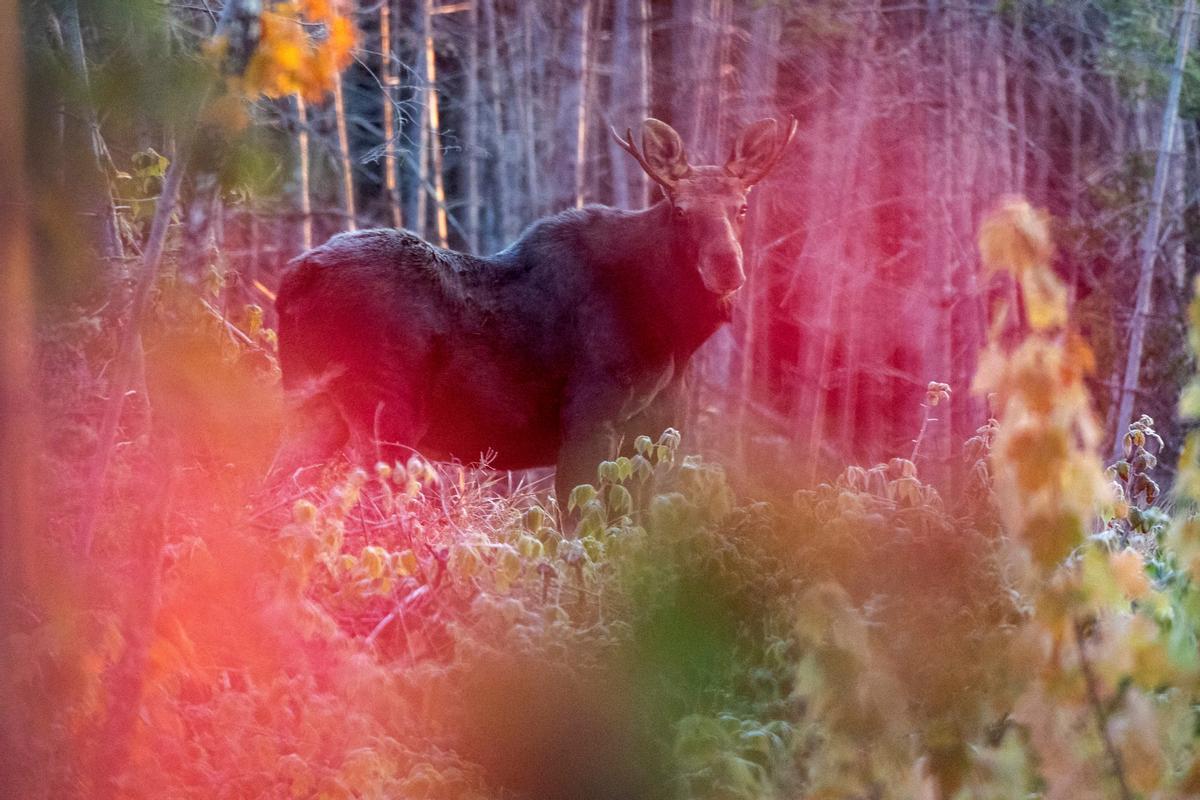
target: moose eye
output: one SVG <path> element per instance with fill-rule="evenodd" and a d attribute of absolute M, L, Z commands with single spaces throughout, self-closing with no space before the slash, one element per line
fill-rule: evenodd
<path fill-rule="evenodd" d="M 738 209 L 737 214 L 738 218 L 743 219 L 747 216 L 748 212 L 748 207 L 746 204 L 742 204 Z"/>
<path fill-rule="evenodd" d="M 686 210 L 678 206 L 674 206 L 674 218 L 677 220 L 682 220 L 686 218 L 687 214 Z"/>

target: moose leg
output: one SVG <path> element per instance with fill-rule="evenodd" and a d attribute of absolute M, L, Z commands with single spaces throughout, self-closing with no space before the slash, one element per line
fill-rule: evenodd
<path fill-rule="evenodd" d="M 657 441 L 660 436 L 668 427 L 677 428 L 681 427 L 685 415 L 684 392 L 684 380 L 680 377 L 671 381 L 655 398 L 647 407 L 635 415 L 620 427 L 622 454 L 631 455 L 635 438 L 640 435 L 646 435 Z"/>
<path fill-rule="evenodd" d="M 614 432 L 612 425 L 597 425 L 593 430 L 565 439 L 560 449 L 555 476 L 555 493 L 560 506 L 564 511 L 571 491 L 575 486 L 588 483 L 595 484 L 597 479 L 596 471 L 599 463 L 613 456 Z"/>
<path fill-rule="evenodd" d="M 614 386 L 602 386 L 578 394 L 570 393 L 562 414 L 562 443 L 559 451 L 555 480 L 555 491 L 560 507 L 565 508 L 570 492 L 577 485 L 596 482 L 596 469 L 600 462 L 613 456 L 614 452 L 616 428 L 610 419 L 614 409 L 619 409 L 628 392 Z"/>
<path fill-rule="evenodd" d="M 268 476 L 289 477 L 301 468 L 325 461 L 346 443 L 349 433 L 347 422 L 330 396 L 324 392 L 318 392 L 297 402 L 281 435 L 281 443 L 268 470 Z"/>
<path fill-rule="evenodd" d="M 391 384 L 386 391 L 378 382 L 361 380 L 339 384 L 337 395 L 339 409 L 348 422 L 350 430 L 350 446 L 359 462 L 369 462 L 386 458 L 406 459 L 419 445 L 426 428 L 421 399 L 401 385 Z"/>

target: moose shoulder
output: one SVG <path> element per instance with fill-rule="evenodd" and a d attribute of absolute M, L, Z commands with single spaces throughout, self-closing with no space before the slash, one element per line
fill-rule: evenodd
<path fill-rule="evenodd" d="M 375 441 L 417 449 L 429 457 L 474 460 L 487 455 L 498 469 L 556 464 L 559 497 L 576 483 L 589 482 L 597 462 L 610 456 L 615 435 L 658 431 L 674 421 L 672 401 L 687 362 L 697 348 L 729 318 L 730 296 L 745 282 L 740 235 L 748 189 L 772 168 L 796 130 L 794 121 L 782 132 L 773 120 L 763 120 L 742 131 L 725 166 L 691 166 L 677 132 L 653 118 L 644 123 L 640 153 L 629 132 L 621 144 L 665 191 L 666 200 L 636 213 L 595 205 L 536 221 L 514 244 L 484 259 L 435 247 L 405 230 L 382 229 L 342 234 L 293 260 L 284 274 L 278 296 L 280 356 L 285 389 L 298 410 L 279 462 L 284 467 L 328 457 L 354 436 L 373 453 Z"/>

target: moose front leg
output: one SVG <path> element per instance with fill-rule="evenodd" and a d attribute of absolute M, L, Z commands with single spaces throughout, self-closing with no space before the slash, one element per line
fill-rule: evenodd
<path fill-rule="evenodd" d="M 668 428 L 682 428 L 686 409 L 685 396 L 686 386 L 682 376 L 676 376 L 668 383 L 645 408 L 621 425 L 619 432 L 622 438 L 620 446 L 622 455 L 632 455 L 634 442 L 637 436 L 646 435 L 655 440 Z"/>
<path fill-rule="evenodd" d="M 577 485 L 597 482 L 596 470 L 599 463 L 613 456 L 617 431 L 613 419 L 628 396 L 628 389 L 610 385 L 591 385 L 584 390 L 570 393 L 561 418 L 561 443 L 558 456 L 555 480 L 556 497 L 561 508 L 565 511 L 571 490 Z"/>
<path fill-rule="evenodd" d="M 586 426 L 573 433 L 564 435 L 557 462 L 555 481 L 555 494 L 560 507 L 565 512 L 570 492 L 579 484 L 595 484 L 597 480 L 597 465 L 613 455 L 615 429 L 611 423 L 606 422 L 596 425 Z"/>

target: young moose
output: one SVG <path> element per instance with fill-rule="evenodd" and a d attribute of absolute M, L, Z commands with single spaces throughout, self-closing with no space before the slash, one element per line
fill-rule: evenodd
<path fill-rule="evenodd" d="M 650 118 L 643 124 L 641 153 L 628 130 L 621 145 L 665 192 L 665 200 L 634 213 L 596 205 L 538 220 L 510 247 L 486 259 L 441 249 L 404 230 L 382 229 L 340 234 L 293 260 L 284 274 L 278 296 L 280 358 L 285 388 L 301 412 L 278 465 L 283 468 L 330 456 L 352 436 L 414 448 L 431 458 L 473 460 L 488 453 L 495 468 L 514 469 L 557 464 L 556 491 L 560 499 L 576 484 L 593 481 L 596 463 L 610 457 L 615 438 L 659 431 L 674 421 L 674 404 L 686 364 L 696 349 L 730 318 L 731 295 L 745 282 L 740 237 L 749 189 L 775 166 L 797 128 L 793 119 L 784 132 L 773 119 L 758 121 L 740 132 L 725 166 L 691 166 L 678 133 L 662 121 Z"/>

